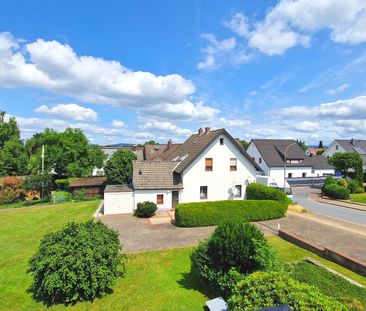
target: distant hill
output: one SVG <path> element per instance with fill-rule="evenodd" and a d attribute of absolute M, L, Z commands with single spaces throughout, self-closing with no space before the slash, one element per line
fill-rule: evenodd
<path fill-rule="evenodd" d="M 126 147 L 133 146 L 136 144 L 122 143 L 118 143 L 116 144 L 106 145 L 106 147 Z"/>

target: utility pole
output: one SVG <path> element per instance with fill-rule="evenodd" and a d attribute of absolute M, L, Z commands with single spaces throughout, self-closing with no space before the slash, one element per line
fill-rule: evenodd
<path fill-rule="evenodd" d="M 43 179 L 44 175 L 44 145 L 42 145 L 42 153 L 41 157 L 42 161 L 41 167 L 42 165 L 42 182 L 41 187 L 42 185 L 41 192 L 41 199 L 43 199 L 43 191 L 44 193 L 43 189 L 44 185 Z"/>

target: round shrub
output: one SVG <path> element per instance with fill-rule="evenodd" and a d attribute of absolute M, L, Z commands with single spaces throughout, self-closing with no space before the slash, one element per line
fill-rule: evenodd
<path fill-rule="evenodd" d="M 331 184 L 324 187 L 323 188 L 323 194 L 332 198 L 337 199 L 349 199 L 350 195 L 350 191 L 347 189 L 337 184 Z"/>
<path fill-rule="evenodd" d="M 350 192 L 350 193 L 354 194 L 355 193 L 360 193 L 365 192 L 361 190 L 363 189 L 359 189 L 364 187 L 360 187 L 358 181 L 357 181 L 353 179 L 349 183 L 348 188 Z M 360 191 L 362 192 L 359 192 Z"/>
<path fill-rule="evenodd" d="M 232 269 L 234 269 L 241 274 L 247 274 L 259 270 L 269 270 L 274 269 L 277 265 L 277 261 L 273 251 L 268 244 L 262 232 L 252 224 L 238 221 L 225 221 L 219 225 L 211 236 L 205 241 L 200 243 L 198 247 L 193 252 L 191 256 L 192 270 L 198 272 L 201 277 L 210 283 L 215 286 L 221 277 L 226 274 Z"/>
<path fill-rule="evenodd" d="M 9 177 L 4 177 L 3 180 L 0 192 L 0 204 L 4 204 L 13 203 L 19 200 L 24 199 L 24 191 L 22 188 L 22 181 L 15 177 L 7 176 Z"/>
<path fill-rule="evenodd" d="M 124 274 L 125 268 L 126 256 L 121 253 L 122 246 L 118 238 L 118 233 L 100 222 L 89 221 L 85 223 L 70 222 L 60 230 L 45 235 L 40 244 L 38 251 L 29 261 L 28 273 L 32 274 L 33 280 L 30 290 L 36 299 L 43 300 L 45 304 L 49 305 L 59 303 L 69 304 L 79 301 L 92 300 L 113 288 L 116 278 Z"/>
<path fill-rule="evenodd" d="M 315 310 L 334 311 L 332 310 L 343 311 L 348 310 L 348 308 L 336 300 L 323 294 L 316 288 L 300 282 L 282 274 L 275 272 L 256 272 L 247 277 L 244 281 L 239 281 L 238 286 L 233 290 L 234 294 L 229 298 L 229 309 L 233 311 L 254 310 L 282 304 L 288 304 L 293 311 Z"/>
<path fill-rule="evenodd" d="M 336 179 L 335 181 L 334 177 L 330 176 L 328 176 L 325 181 L 323 185 L 321 191 L 322 189 L 322 193 L 324 193 L 324 188 L 329 185 L 332 184 L 337 184 Z"/>
<path fill-rule="evenodd" d="M 147 218 L 152 217 L 155 213 L 157 209 L 157 205 L 155 203 L 148 201 L 144 201 L 146 202 L 141 202 L 137 204 L 137 207 L 134 213 L 135 216 L 142 218 Z"/>
<path fill-rule="evenodd" d="M 278 189 L 260 184 L 256 183 L 252 183 L 247 186 L 246 191 L 248 201 L 249 200 L 271 200 L 278 201 L 288 206 L 289 202 L 286 194 L 282 191 Z"/>
<path fill-rule="evenodd" d="M 342 178 L 338 180 L 337 183 L 339 185 L 345 188 L 348 188 L 348 183 L 346 179 Z"/>

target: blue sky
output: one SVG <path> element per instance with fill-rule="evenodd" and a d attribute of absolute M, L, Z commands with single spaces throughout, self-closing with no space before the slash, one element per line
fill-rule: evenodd
<path fill-rule="evenodd" d="M 328 143 L 335 138 L 365 138 L 366 130 L 366 1 L 356 0 L 342 1 L 336 0 L 231 1 L 26 1 L 4 1 L 0 14 L 0 109 L 17 118 L 24 139 L 49 126 L 61 131 L 66 127 L 80 127 L 93 143 L 106 144 L 121 142 L 141 143 L 151 138 L 164 143 L 169 137 L 176 141 L 182 141 L 199 127 L 226 128 L 235 136 L 248 140 L 252 138 L 299 138 L 315 144 L 321 139 Z"/>

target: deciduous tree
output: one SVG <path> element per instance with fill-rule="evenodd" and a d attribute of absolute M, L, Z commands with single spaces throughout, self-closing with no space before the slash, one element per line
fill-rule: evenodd
<path fill-rule="evenodd" d="M 108 183 L 115 184 L 129 184 L 132 180 L 132 161 L 137 159 L 136 155 L 132 151 L 128 150 L 123 150 L 121 149 L 114 152 L 107 162 L 104 169 L 106 175 L 108 179 Z"/>

